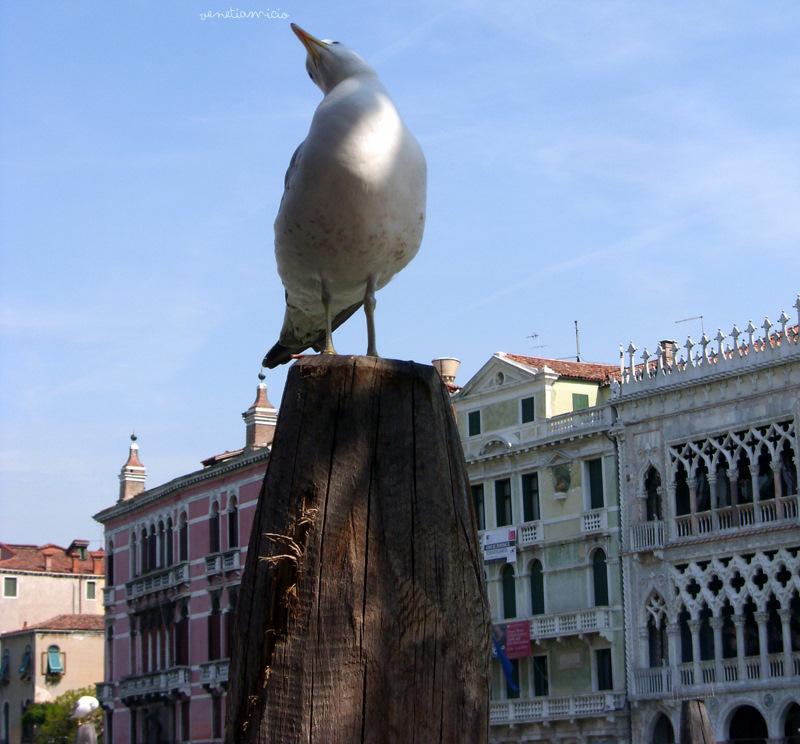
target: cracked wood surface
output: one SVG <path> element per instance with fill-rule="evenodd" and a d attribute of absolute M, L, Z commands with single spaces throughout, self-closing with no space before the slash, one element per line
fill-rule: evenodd
<path fill-rule="evenodd" d="M 488 726 L 489 617 L 475 523 L 461 448 L 446 389 L 432 366 L 367 357 L 319 356 L 300 359 L 289 372 L 270 460 L 255 517 L 239 599 L 238 621 L 232 654 L 226 737 L 227 744 L 394 742 L 405 744 L 487 742 Z"/>

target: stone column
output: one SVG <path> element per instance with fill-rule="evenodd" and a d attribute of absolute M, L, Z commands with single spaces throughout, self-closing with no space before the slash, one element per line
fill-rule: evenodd
<path fill-rule="evenodd" d="M 699 635 L 700 621 L 695 619 L 689 619 L 688 624 L 691 633 L 694 685 L 702 685 L 702 677 L 700 667 L 700 639 Z"/>
<path fill-rule="evenodd" d="M 710 624 L 713 630 L 714 646 L 715 674 L 716 683 L 718 684 L 724 681 L 723 677 L 722 662 L 723 653 L 722 636 L 723 618 L 714 616 L 710 620 Z"/>
<path fill-rule="evenodd" d="M 738 504 L 738 470 L 734 468 L 727 470 L 730 487 L 730 495 L 731 505 L 735 508 Z"/>
<path fill-rule="evenodd" d="M 717 500 L 716 485 L 717 479 L 715 474 L 708 474 L 707 478 L 709 490 L 709 504 L 711 513 L 712 527 L 715 531 L 719 529 L 719 525 L 717 511 L 718 505 Z"/>
<path fill-rule="evenodd" d="M 640 650 L 639 654 L 640 662 L 639 666 L 643 668 L 649 667 L 651 666 L 649 640 L 649 635 L 648 626 L 639 627 L 639 646 Z"/>
<path fill-rule="evenodd" d="M 743 614 L 734 614 L 733 619 L 736 632 L 737 658 L 737 670 L 738 680 L 742 681 L 746 679 L 745 660 L 744 627 L 745 619 Z"/>
<path fill-rule="evenodd" d="M 751 478 L 753 494 L 753 499 L 754 519 L 755 523 L 761 523 L 761 511 L 759 506 L 760 502 L 760 492 L 758 480 L 758 463 L 757 458 L 755 464 L 751 464 Z"/>
<path fill-rule="evenodd" d="M 791 609 L 787 607 L 779 610 L 779 615 L 781 620 L 783 649 L 783 676 L 786 677 L 792 676 L 792 656 L 791 633 Z"/>
<path fill-rule="evenodd" d="M 773 458 L 772 463 L 774 490 L 776 500 L 781 498 L 783 496 L 782 489 L 782 482 L 780 470 L 780 459 L 778 456 L 777 462 Z M 781 512 L 778 512 L 779 519 L 783 516 Z"/>
<path fill-rule="evenodd" d="M 767 629 L 768 613 L 764 612 L 755 612 L 754 616 L 758 626 L 760 666 L 761 672 L 761 679 L 769 679 L 768 651 L 768 638 Z"/>
<path fill-rule="evenodd" d="M 695 482 L 693 477 L 687 476 L 688 485 L 689 491 L 692 534 L 697 534 L 698 530 L 697 525 L 697 499 Z"/>
<path fill-rule="evenodd" d="M 667 485 L 667 502 L 662 504 L 662 517 L 665 523 L 665 541 L 671 537 L 673 539 L 677 536 L 676 533 L 674 517 L 676 513 L 675 495 L 676 485 L 674 481 L 670 481 Z M 667 519 L 668 513 L 671 518 Z M 666 508 L 668 505 L 669 509 Z"/>
<path fill-rule="evenodd" d="M 678 647 L 679 628 L 679 624 L 674 622 L 668 622 L 666 627 L 667 633 L 668 656 L 669 665 L 673 672 L 674 677 L 677 673 L 677 667 L 679 663 L 680 655 Z"/>

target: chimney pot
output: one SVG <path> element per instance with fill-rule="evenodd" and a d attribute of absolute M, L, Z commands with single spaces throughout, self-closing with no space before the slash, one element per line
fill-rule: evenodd
<path fill-rule="evenodd" d="M 461 363 L 459 359 L 451 357 L 443 357 L 432 360 L 432 364 L 439 373 L 446 385 L 455 385 L 455 379 Z"/>
<path fill-rule="evenodd" d="M 662 356 L 664 367 L 672 367 L 675 362 L 675 357 L 678 346 L 676 340 L 663 340 L 660 342 L 662 349 Z"/>

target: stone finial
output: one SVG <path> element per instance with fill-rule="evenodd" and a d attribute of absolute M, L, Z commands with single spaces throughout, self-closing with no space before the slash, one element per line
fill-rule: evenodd
<path fill-rule="evenodd" d="M 692 355 L 692 350 L 696 344 L 693 341 L 690 335 L 683 347 L 686 349 L 686 360 L 687 366 L 694 366 L 694 361 Z"/>
<path fill-rule="evenodd" d="M 796 298 L 795 303 L 791 306 L 796 309 L 798 317 L 798 326 L 800 326 L 800 294 L 798 294 Z"/>
<path fill-rule="evenodd" d="M 664 371 L 664 349 L 661 343 L 658 343 L 655 353 L 657 358 L 657 367 L 659 371 Z"/>
<path fill-rule="evenodd" d="M 635 380 L 635 359 L 634 355 L 637 349 L 632 340 L 631 340 L 627 349 L 627 352 L 629 356 L 629 366 L 631 378 Z"/>
<path fill-rule="evenodd" d="M 746 326 L 745 330 L 748 334 L 748 347 L 750 350 L 754 350 L 754 336 L 756 329 L 751 319 L 750 321 L 749 319 L 747 327 Z"/>
<path fill-rule="evenodd" d="M 650 373 L 649 364 L 650 355 L 646 347 L 645 347 L 641 356 L 643 363 L 643 368 L 642 373 L 643 377 L 650 377 Z"/>
<path fill-rule="evenodd" d="M 733 339 L 734 349 L 737 353 L 737 354 L 741 354 L 741 350 L 737 339 L 741 336 L 741 332 L 735 323 L 732 329 L 730 335 Z"/>
<path fill-rule="evenodd" d="M 704 364 L 708 362 L 708 353 L 707 349 L 710 343 L 710 339 L 704 331 L 701 337 L 700 344 L 702 348 L 701 359 Z"/>
<path fill-rule="evenodd" d="M 764 330 L 763 343 L 762 350 L 770 348 L 770 330 L 773 325 L 769 319 L 770 318 L 766 317 L 760 327 Z"/>
<path fill-rule="evenodd" d="M 625 370 L 624 365 L 624 348 L 622 344 L 620 344 L 619 349 L 620 367 L 620 371 L 621 379 L 624 379 Z"/>
<path fill-rule="evenodd" d="M 781 330 L 780 334 L 782 338 L 788 338 L 787 324 L 789 323 L 790 319 L 788 315 L 782 310 L 778 320 L 781 326 Z"/>
<path fill-rule="evenodd" d="M 714 340 L 717 341 L 718 347 L 718 353 L 719 357 L 718 361 L 724 360 L 724 348 L 723 344 L 727 336 L 721 330 L 721 328 L 719 328 Z"/>

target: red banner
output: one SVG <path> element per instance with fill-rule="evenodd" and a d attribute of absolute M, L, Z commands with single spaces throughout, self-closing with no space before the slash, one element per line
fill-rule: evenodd
<path fill-rule="evenodd" d="M 506 624 L 506 638 L 505 649 L 507 657 L 511 659 L 525 658 L 531 655 L 530 621 L 519 621 Z"/>

